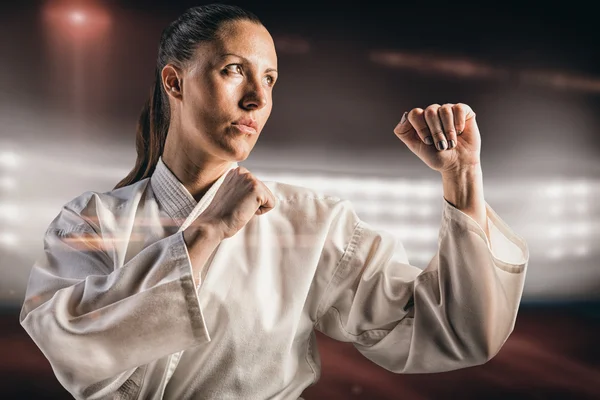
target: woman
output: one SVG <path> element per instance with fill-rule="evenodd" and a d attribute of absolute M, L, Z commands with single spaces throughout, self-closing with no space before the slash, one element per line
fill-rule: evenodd
<path fill-rule="evenodd" d="M 140 119 L 137 141 L 138 158 L 133 171 L 109 193 L 85 193 L 65 205 L 46 233 L 45 254 L 32 268 L 20 322 L 48 358 L 61 384 L 77 398 L 178 399 L 294 399 L 319 378 L 320 364 L 314 329 L 338 340 L 352 342 L 361 353 L 384 368 L 401 374 L 444 371 L 485 363 L 497 353 L 513 329 L 525 277 L 528 254 L 526 244 L 508 228 L 484 201 L 479 155 L 480 137 L 473 111 L 463 104 L 416 108 L 405 114 L 394 132 L 426 165 L 441 173 L 445 200 L 437 254 L 423 271 L 409 264 L 400 244 L 386 232 L 377 231 L 359 219 L 348 201 L 277 182 L 262 182 L 236 163 L 247 158 L 271 112 L 273 86 L 277 79 L 277 59 L 271 36 L 255 16 L 234 6 L 212 5 L 189 9 L 162 33 L 154 92 Z"/>

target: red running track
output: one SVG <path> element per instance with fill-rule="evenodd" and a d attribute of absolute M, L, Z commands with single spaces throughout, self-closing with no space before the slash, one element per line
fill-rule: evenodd
<path fill-rule="evenodd" d="M 303 395 L 306 400 L 326 399 L 330 400 L 347 399 L 404 399 L 408 400 L 439 399 L 600 399 L 600 314 L 595 307 L 596 314 L 580 312 L 582 307 L 522 307 L 513 333 L 499 354 L 489 362 L 483 365 L 445 373 L 410 375 L 393 374 L 372 363 L 361 355 L 350 344 L 337 342 L 319 334 L 318 339 L 323 369 L 321 378 L 316 385 L 307 389 Z M 72 398 L 56 380 L 47 360 L 18 323 L 18 311 L 0 313 L 0 399 L 67 399 Z"/>

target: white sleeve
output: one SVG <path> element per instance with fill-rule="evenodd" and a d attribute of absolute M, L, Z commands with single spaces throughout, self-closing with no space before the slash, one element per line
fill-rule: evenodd
<path fill-rule="evenodd" d="M 47 230 L 44 240 L 44 255 L 35 262 L 30 274 L 25 299 L 20 316 L 21 324 L 48 359 L 59 381 L 71 394 L 80 399 L 112 398 L 116 395 L 137 392 L 146 368 L 138 368 L 160 358 L 210 340 L 203 318 L 182 233 L 178 233 L 151 244 L 117 270 L 104 247 L 110 241 L 100 235 L 77 213 L 65 207 Z"/>
<path fill-rule="evenodd" d="M 401 243 L 388 233 L 376 230 L 358 218 L 353 210 L 347 211 L 347 218 L 340 218 L 330 234 L 328 254 L 340 253 L 337 258 L 328 255 L 327 260 L 338 260 L 318 308 L 315 328 L 334 339 L 353 343 L 364 356 L 381 366 L 396 373 L 423 373 L 447 371 L 482 364 L 496 355 L 513 330 L 522 293 L 529 255 L 525 241 L 514 233 L 486 203 L 491 241 L 487 238 L 482 228 L 471 217 L 444 201 L 437 253 L 424 271 L 410 265 Z"/>

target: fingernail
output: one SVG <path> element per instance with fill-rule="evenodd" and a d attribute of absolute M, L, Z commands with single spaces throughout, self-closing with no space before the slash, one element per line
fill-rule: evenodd
<path fill-rule="evenodd" d="M 438 150 L 442 151 L 446 149 L 447 148 L 447 144 L 446 141 L 443 140 L 438 142 Z"/>
<path fill-rule="evenodd" d="M 457 135 L 462 135 L 463 131 L 458 131 Z"/>
<path fill-rule="evenodd" d="M 400 124 L 403 124 L 406 120 L 407 116 L 407 112 L 404 112 L 404 113 L 401 119 Z"/>
<path fill-rule="evenodd" d="M 433 140 L 431 136 L 427 136 L 424 140 L 424 141 L 427 145 L 431 145 L 433 144 Z"/>
<path fill-rule="evenodd" d="M 455 147 L 455 142 L 454 140 L 450 140 L 449 143 L 449 147 L 447 148 L 451 149 Z"/>

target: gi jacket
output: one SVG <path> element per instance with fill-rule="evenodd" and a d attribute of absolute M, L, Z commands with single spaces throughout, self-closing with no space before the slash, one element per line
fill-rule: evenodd
<path fill-rule="evenodd" d="M 209 205 L 226 175 L 221 176 L 198 203 L 161 160 L 151 178 L 105 193 L 87 192 L 67 203 L 45 232 L 44 253 L 32 268 L 19 321 L 47 358 L 61 384 L 77 399 L 295 399 L 320 377 L 320 361 L 315 340 L 315 329 L 335 339 L 352 343 L 365 357 L 396 374 L 446 371 L 485 363 L 499 351 L 513 329 L 524 283 L 528 254 L 527 245 L 486 205 L 491 237 L 471 218 L 444 201 L 437 253 L 424 270 L 410 265 L 402 246 L 391 234 L 375 229 L 359 219 L 350 202 L 299 187 L 273 182 L 265 182 L 277 199 L 276 207 L 264 215 L 253 217 L 242 230 L 220 243 L 203 269 L 200 286 L 196 288 L 182 231 Z"/>

